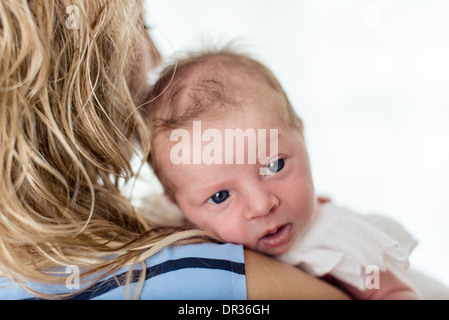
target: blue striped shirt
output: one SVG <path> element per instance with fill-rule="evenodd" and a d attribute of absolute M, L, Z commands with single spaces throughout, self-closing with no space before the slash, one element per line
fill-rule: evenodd
<path fill-rule="evenodd" d="M 197 300 L 216 299 L 221 300 L 246 299 L 246 283 L 243 247 L 239 245 L 203 243 L 199 244 L 182 245 L 166 248 L 146 260 L 144 271 L 141 267 L 136 266 L 133 272 L 129 289 L 131 298 L 143 271 L 145 275 L 145 282 L 139 296 L 140 299 L 153 300 L 165 299 L 170 300 Z M 128 298 L 125 285 L 128 274 L 128 269 L 123 269 L 97 282 L 87 290 L 76 294 L 70 299 L 81 300 L 93 299 L 106 300 L 120 300 Z M 35 297 L 7 278 L 0 278 L 0 299 L 6 300 L 35 299 Z M 76 289 L 69 290 L 71 285 L 32 285 L 32 289 L 49 294 L 73 293 Z"/>

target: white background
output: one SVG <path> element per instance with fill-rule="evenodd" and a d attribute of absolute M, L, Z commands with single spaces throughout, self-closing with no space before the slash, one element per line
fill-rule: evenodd
<path fill-rule="evenodd" d="M 258 58 L 272 69 L 282 83 L 296 110 L 305 123 L 307 144 L 309 149 L 317 192 L 329 196 L 338 204 L 350 207 L 364 213 L 381 213 L 397 219 L 420 241 L 412 256 L 411 263 L 416 269 L 421 270 L 449 285 L 449 207 L 448 203 L 449 181 L 449 0 L 371 0 L 149 0 L 147 4 L 147 19 L 152 29 L 151 34 L 165 57 L 179 50 L 200 48 L 202 44 L 212 41 L 219 44 L 238 38 Z M 147 186 L 137 184 L 137 192 L 148 192 Z M 160 190 L 156 184 L 153 190 Z"/>

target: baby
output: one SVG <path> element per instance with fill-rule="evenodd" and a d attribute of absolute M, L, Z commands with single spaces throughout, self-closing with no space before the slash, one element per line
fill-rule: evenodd
<path fill-rule="evenodd" d="M 150 162 L 168 197 L 178 205 L 190 223 L 214 233 L 225 242 L 237 243 L 300 267 L 316 276 L 323 276 L 345 290 L 356 299 L 418 299 L 419 295 L 401 276 L 399 270 L 408 268 L 408 256 L 416 243 L 398 223 L 383 217 L 359 215 L 315 196 L 310 163 L 303 136 L 303 123 L 294 111 L 283 89 L 270 70 L 260 63 L 244 55 L 226 51 L 202 53 L 185 59 L 165 69 L 155 86 L 149 103 L 143 110 L 153 129 Z"/>

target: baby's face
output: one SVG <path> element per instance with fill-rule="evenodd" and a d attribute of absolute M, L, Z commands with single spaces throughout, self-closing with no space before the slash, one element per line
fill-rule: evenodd
<path fill-rule="evenodd" d="M 224 117 L 218 121 L 201 121 L 201 133 L 213 128 L 216 136 L 220 133 L 222 138 L 222 151 L 223 164 L 211 163 L 206 159 L 210 152 L 211 140 L 203 141 L 201 149 L 198 148 L 198 140 L 194 141 L 194 131 L 199 129 L 189 128 L 190 139 L 176 142 L 163 142 L 157 144 L 159 165 L 170 182 L 176 186 L 174 198 L 188 219 L 199 227 L 213 232 L 226 242 L 243 244 L 248 248 L 271 255 L 277 255 L 283 253 L 289 249 L 298 235 L 308 223 L 314 207 L 314 191 L 309 160 L 303 139 L 298 131 L 288 128 L 277 114 L 275 107 L 267 106 L 260 108 L 248 108 L 233 115 Z M 258 130 L 267 129 L 267 139 L 257 139 L 257 154 L 263 151 L 262 147 L 266 145 L 266 158 L 257 156 L 256 163 L 250 163 L 248 156 L 249 143 L 245 142 L 244 148 L 238 149 L 234 140 L 233 156 L 229 157 L 229 149 L 226 149 L 226 129 L 254 130 L 257 136 Z M 190 148 L 190 163 L 175 164 L 173 157 L 182 148 Z M 243 149 L 245 153 L 244 164 L 238 164 L 237 153 Z M 201 163 L 194 164 L 194 153 L 201 150 L 202 154 Z M 270 129 L 277 129 L 278 136 L 269 138 Z M 272 147 L 277 138 L 278 152 L 273 153 Z M 224 164 L 226 157 L 233 160 L 231 164 Z M 173 153 L 175 145 L 179 148 Z"/>

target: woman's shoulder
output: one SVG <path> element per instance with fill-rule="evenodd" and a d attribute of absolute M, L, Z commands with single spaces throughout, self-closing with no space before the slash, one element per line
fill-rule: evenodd
<path fill-rule="evenodd" d="M 146 259 L 144 264 L 137 264 L 130 273 L 127 267 L 90 285 L 88 289 L 79 291 L 79 280 L 76 273 L 76 265 L 68 270 L 66 285 L 31 286 L 38 291 L 50 294 L 74 293 L 71 299 L 81 300 L 92 299 L 109 299 L 118 300 L 130 298 L 153 299 L 246 299 L 246 287 L 244 251 L 242 245 L 203 243 L 197 244 L 179 245 L 165 248 L 157 253 Z M 33 295 L 24 290 L 17 284 L 0 279 L 0 299 L 35 299 Z"/>

